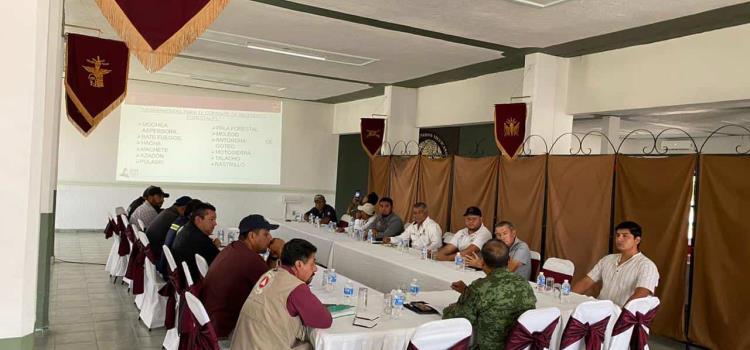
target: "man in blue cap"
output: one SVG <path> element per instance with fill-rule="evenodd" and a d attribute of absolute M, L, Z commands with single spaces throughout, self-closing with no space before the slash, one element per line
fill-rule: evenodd
<path fill-rule="evenodd" d="M 159 259 L 162 253 L 162 248 L 168 231 L 173 222 L 178 218 L 184 215 L 185 209 L 191 198 L 187 196 L 182 196 L 175 201 L 173 205 L 157 215 L 148 227 L 145 232 L 147 236 L 153 252 L 156 258 Z"/>

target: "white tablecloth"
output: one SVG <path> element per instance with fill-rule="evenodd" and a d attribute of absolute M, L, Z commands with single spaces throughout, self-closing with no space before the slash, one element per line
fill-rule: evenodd
<path fill-rule="evenodd" d="M 472 270 L 460 271 L 456 270 L 452 262 L 440 262 L 419 259 L 417 252 L 413 250 L 409 253 L 401 253 L 397 249 L 375 244 L 353 240 L 344 233 L 336 233 L 324 228 L 316 228 L 308 223 L 288 222 L 277 220 L 274 222 L 280 225 L 279 229 L 273 231 L 273 235 L 287 241 L 293 238 L 302 238 L 308 240 L 318 248 L 317 256 L 319 264 L 336 269 L 336 271 L 382 292 L 387 292 L 402 285 L 408 285 L 413 278 L 418 278 L 422 291 L 437 291 L 450 289 L 450 283 L 461 280 L 468 284 L 476 279 L 485 276 L 482 272 Z"/>
<path fill-rule="evenodd" d="M 288 241 L 294 238 L 301 238 L 307 240 L 317 247 L 318 250 L 316 254 L 318 263 L 329 268 L 333 257 L 333 245 L 335 241 L 351 240 L 344 234 L 339 234 L 332 232 L 326 228 L 317 228 L 309 223 L 288 222 L 281 220 L 269 220 L 269 222 L 280 225 L 279 229 L 271 231 L 273 236 Z"/>
<path fill-rule="evenodd" d="M 368 287 L 368 311 L 380 313 L 380 317 L 378 325 L 371 329 L 359 327 L 352 324 L 354 316 L 347 316 L 334 319 L 332 327 L 324 330 L 316 329 L 311 331 L 310 337 L 315 349 L 332 350 L 336 349 L 367 350 L 402 350 L 406 348 L 417 327 L 427 322 L 441 319 L 440 315 L 420 315 L 405 309 L 399 319 L 392 319 L 382 314 L 383 304 L 383 294 Z M 557 307 L 561 312 L 561 318 L 560 331 L 564 328 L 570 315 L 578 304 L 596 299 L 584 295 L 572 294 L 564 300 L 545 292 L 540 293 L 535 291 L 537 299 L 536 308 Z M 315 276 L 311 286 L 314 293 L 323 303 L 344 303 L 343 288 L 349 276 L 338 274 L 337 286 L 333 292 L 327 292 L 321 286 L 322 271 Z M 425 301 L 441 312 L 447 306 L 457 301 L 460 296 L 457 292 L 450 290 L 419 293 L 416 299 Z M 549 350 L 558 350 L 561 332 L 557 332 Z M 358 288 L 364 286 L 360 283 L 352 280 L 356 292 L 352 302 L 356 304 Z M 613 326 L 615 316 L 610 322 L 609 329 Z M 619 316 L 619 309 L 614 310 Z"/>

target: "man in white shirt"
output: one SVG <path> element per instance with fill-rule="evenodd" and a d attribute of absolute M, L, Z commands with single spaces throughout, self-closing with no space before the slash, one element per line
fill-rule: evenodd
<path fill-rule="evenodd" d="M 597 283 L 602 282 L 602 289 L 597 299 L 610 300 L 620 306 L 624 306 L 628 301 L 653 295 L 658 284 L 659 274 L 656 265 L 648 258 L 640 252 L 639 245 L 641 241 L 642 229 L 636 222 L 626 221 L 619 224 L 615 229 L 616 235 L 615 242 L 619 254 L 611 254 L 604 257 L 598 262 L 585 278 L 573 286 L 573 291 L 581 294 L 586 292 Z"/>
<path fill-rule="evenodd" d="M 463 256 L 469 256 L 478 253 L 481 249 L 485 242 L 489 241 L 492 237 L 491 232 L 486 228 L 482 222 L 482 215 L 481 210 L 477 207 L 472 206 L 467 209 L 464 215 L 466 228 L 460 230 L 438 251 L 437 260 L 450 261 L 454 259 L 457 253 Z"/>
<path fill-rule="evenodd" d="M 442 245 L 442 231 L 439 225 L 428 216 L 428 212 L 427 205 L 421 201 L 413 205 L 413 216 L 414 222 L 407 226 L 403 234 L 392 238 L 388 237 L 384 238 L 383 243 L 389 243 L 392 241 L 402 241 L 411 242 L 411 247 L 420 250 L 425 247 L 430 251 L 439 249 Z"/>
<path fill-rule="evenodd" d="M 364 204 L 357 207 L 359 214 L 359 218 L 354 221 L 353 229 L 357 230 L 359 229 L 367 231 L 374 222 L 376 217 L 375 214 L 375 209 L 374 205 L 368 202 Z"/>

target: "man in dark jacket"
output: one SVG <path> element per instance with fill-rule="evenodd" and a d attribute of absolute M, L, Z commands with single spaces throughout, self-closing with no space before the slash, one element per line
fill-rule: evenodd
<path fill-rule="evenodd" d="M 183 216 L 187 205 L 191 200 L 191 198 L 187 196 L 182 196 L 176 200 L 174 204 L 170 207 L 158 214 L 149 226 L 145 232 L 148 238 L 151 249 L 157 259 L 161 258 L 162 251 L 162 247 L 164 244 L 168 230 L 174 221 L 179 217 Z"/>

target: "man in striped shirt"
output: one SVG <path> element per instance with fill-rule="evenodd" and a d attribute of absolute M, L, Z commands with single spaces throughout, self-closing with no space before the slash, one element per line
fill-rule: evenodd
<path fill-rule="evenodd" d="M 602 282 L 602 288 L 598 298 L 609 300 L 620 306 L 624 306 L 628 301 L 653 295 L 658 284 L 659 274 L 656 265 L 648 258 L 640 252 L 639 247 L 642 237 L 642 229 L 636 222 L 626 221 L 619 224 L 615 229 L 615 243 L 619 253 L 605 256 L 598 262 L 585 278 L 573 286 L 573 291 L 577 293 L 584 293 L 588 291 L 597 283 Z"/>

